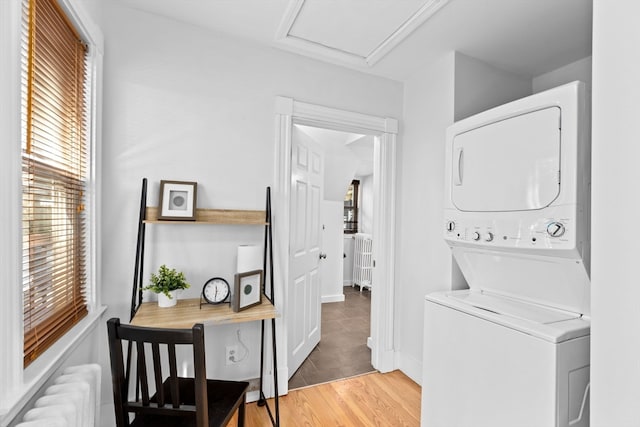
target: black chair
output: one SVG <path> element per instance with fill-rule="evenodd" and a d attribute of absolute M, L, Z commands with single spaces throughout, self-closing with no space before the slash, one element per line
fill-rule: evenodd
<path fill-rule="evenodd" d="M 202 324 L 195 324 L 192 329 L 166 329 L 139 327 L 128 325 L 121 325 L 119 318 L 113 318 L 107 321 L 116 422 L 118 427 L 133 426 L 194 426 L 199 427 L 226 426 L 237 409 L 238 411 L 238 427 L 244 426 L 245 410 L 245 398 L 248 382 L 213 380 L 206 380 L 204 337 L 204 328 Z M 176 353 L 176 345 L 190 345 L 193 349 L 194 378 L 179 377 L 177 372 Z M 153 390 L 149 387 L 146 350 L 151 347 Z M 161 350 L 166 346 L 169 374 L 165 379 L 161 366 Z M 122 342 L 127 342 L 126 357 Z M 135 417 L 131 422 L 129 413 L 134 413 Z M 130 401 L 129 395 L 136 395 Z M 136 363 L 132 365 L 134 358 Z"/>

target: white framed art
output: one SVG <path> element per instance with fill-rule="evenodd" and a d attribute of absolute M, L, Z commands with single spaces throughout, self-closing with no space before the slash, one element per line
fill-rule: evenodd
<path fill-rule="evenodd" d="M 235 275 L 234 290 L 232 304 L 232 308 L 234 312 L 238 312 L 261 303 L 261 292 L 263 280 L 263 270 L 253 270 L 253 271 L 238 273 Z"/>
<path fill-rule="evenodd" d="M 167 220 L 177 220 L 194 221 L 196 212 L 197 186 L 196 182 L 175 181 L 161 180 L 160 189 L 158 219 Z"/>

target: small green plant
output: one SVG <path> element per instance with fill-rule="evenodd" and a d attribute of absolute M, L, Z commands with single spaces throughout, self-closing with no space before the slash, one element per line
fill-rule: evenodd
<path fill-rule="evenodd" d="M 170 292 L 175 290 L 186 289 L 190 287 L 185 278 L 184 273 L 178 272 L 174 269 L 170 269 L 165 265 L 161 265 L 159 269 L 158 274 L 152 273 L 150 280 L 151 284 L 143 288 L 143 290 L 150 290 L 156 293 L 162 293 L 172 300 Z"/>

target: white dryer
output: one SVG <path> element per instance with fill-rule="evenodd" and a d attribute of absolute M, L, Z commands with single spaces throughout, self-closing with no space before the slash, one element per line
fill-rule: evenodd
<path fill-rule="evenodd" d="M 433 427 L 547 427 L 588 426 L 589 342 L 590 327 L 589 228 L 590 137 L 583 82 L 575 82 L 506 104 L 458 122 L 447 129 L 444 238 L 470 287 L 466 290 L 426 295 L 422 409 L 422 426 Z"/>

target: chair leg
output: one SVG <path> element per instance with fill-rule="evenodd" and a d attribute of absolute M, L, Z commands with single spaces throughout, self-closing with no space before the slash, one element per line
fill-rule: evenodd
<path fill-rule="evenodd" d="M 242 397 L 242 402 L 238 409 L 238 417 L 237 426 L 240 427 L 244 427 L 245 423 L 245 397 Z"/>

